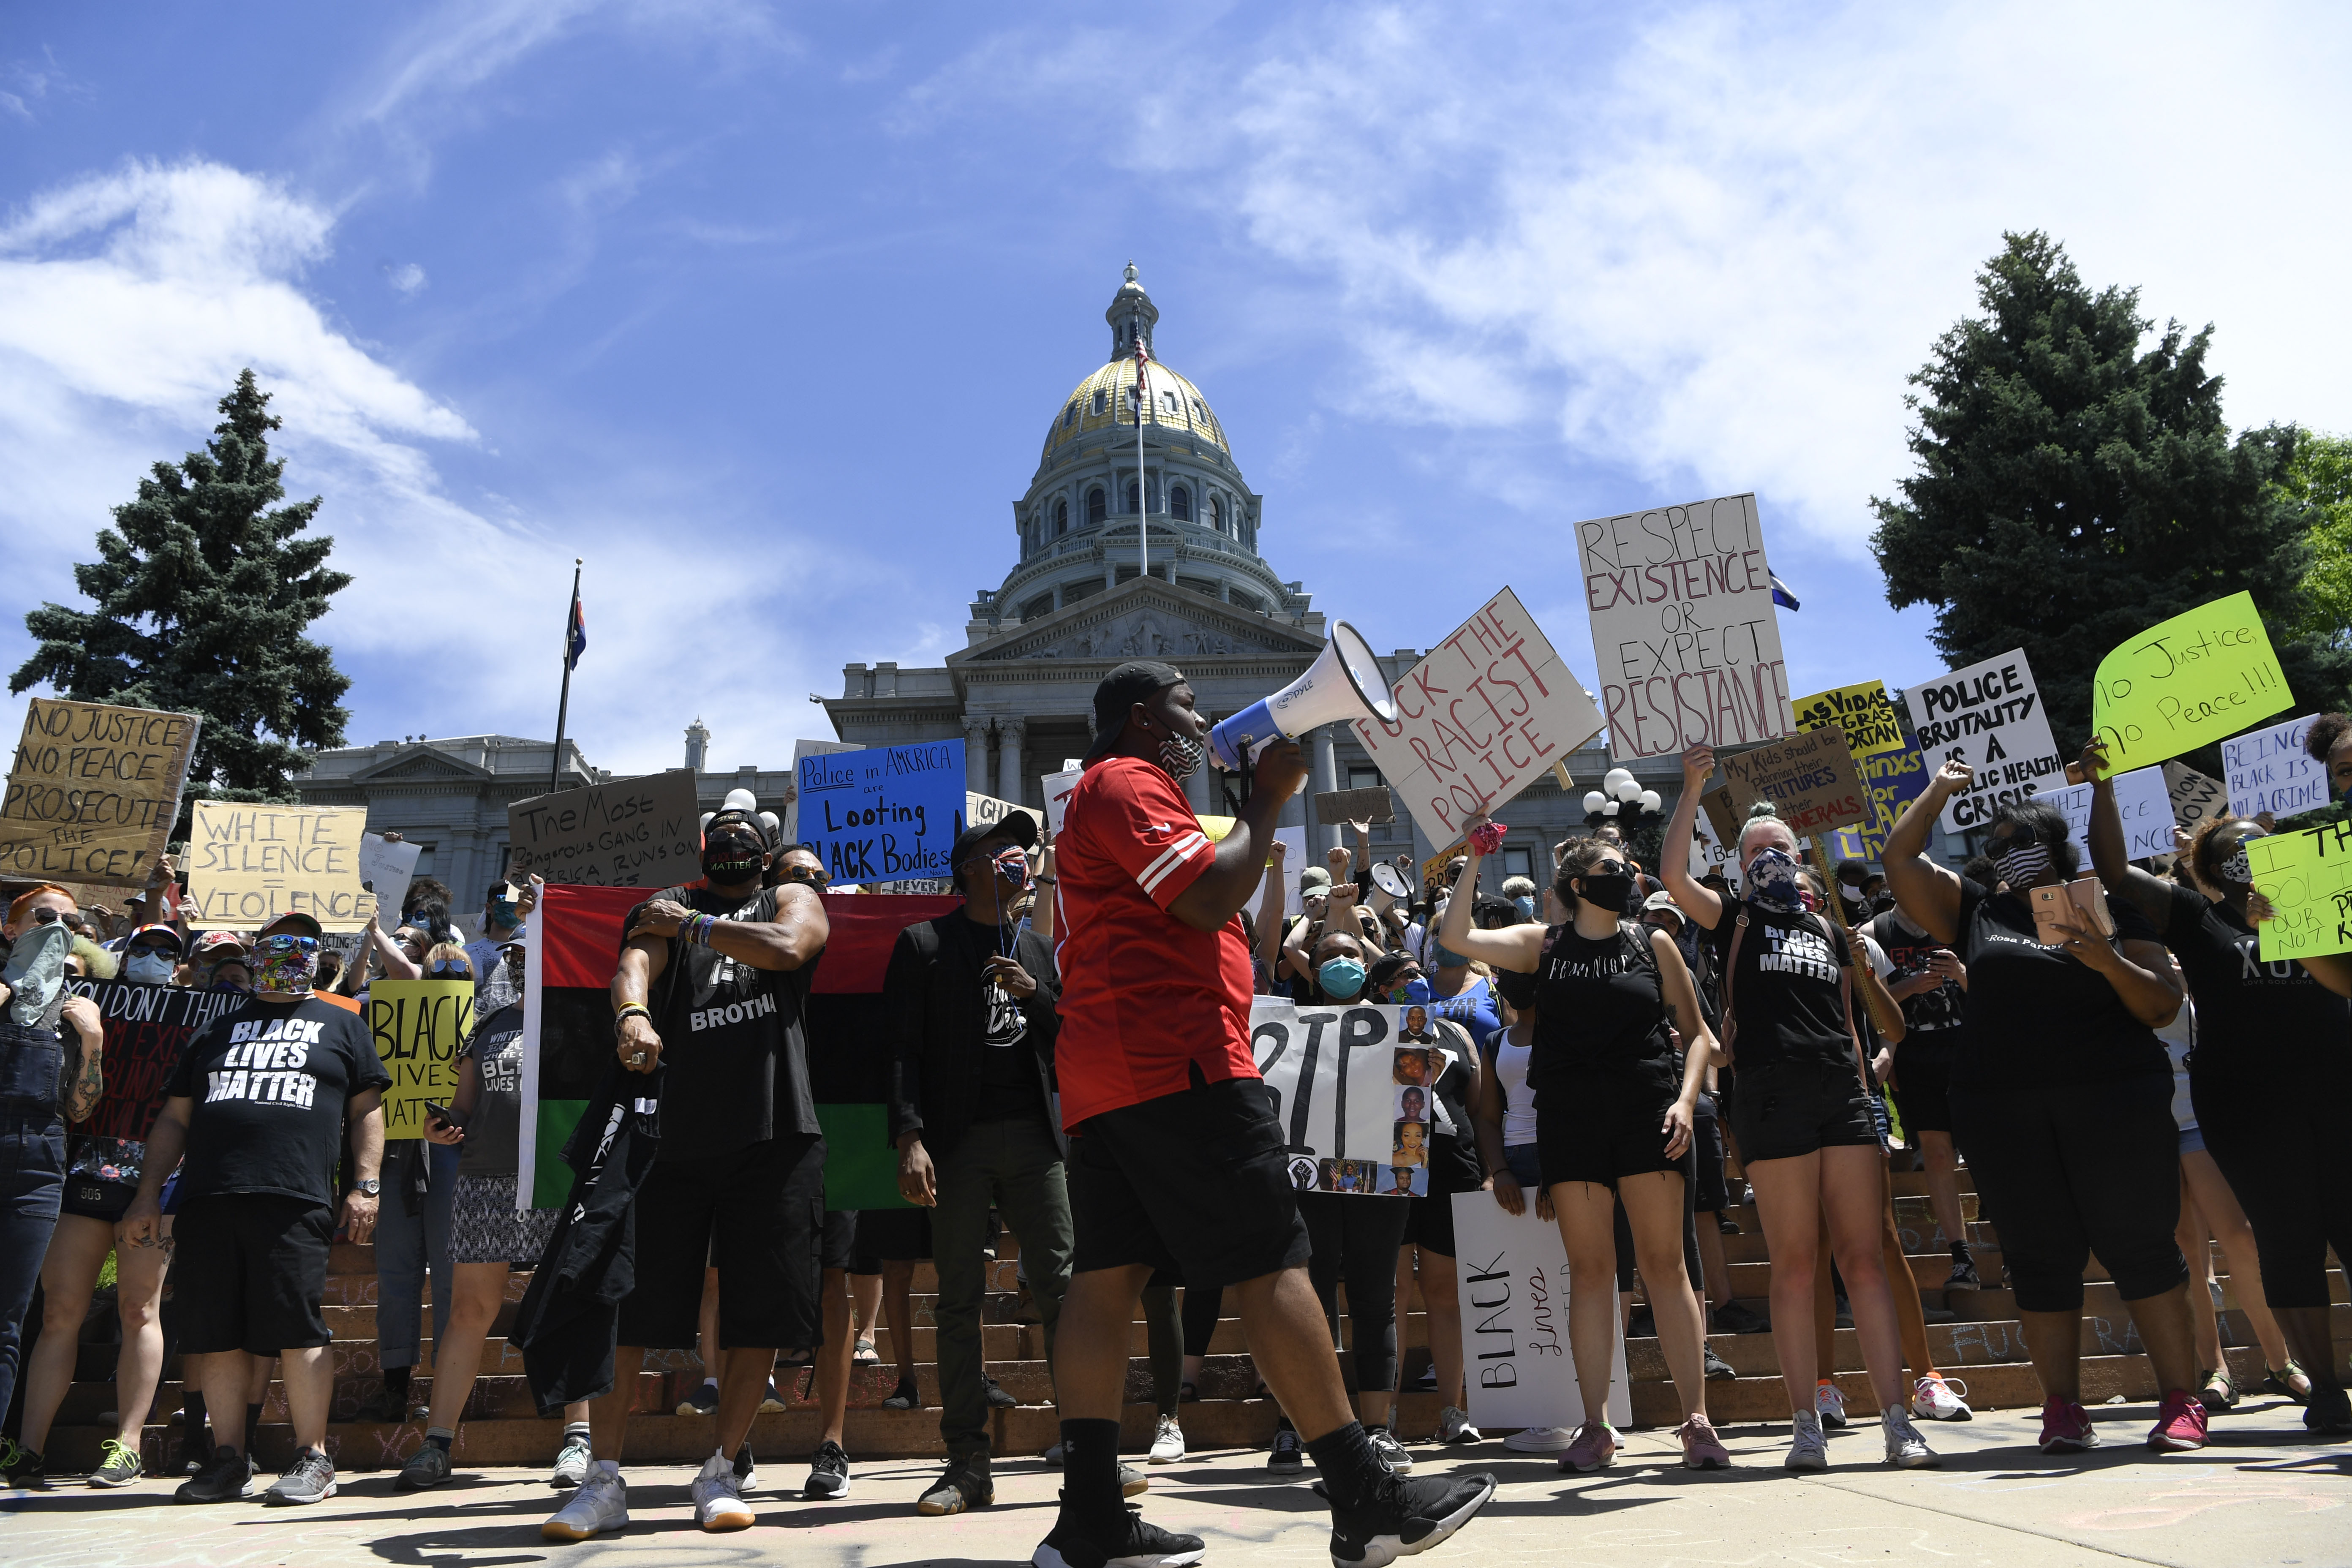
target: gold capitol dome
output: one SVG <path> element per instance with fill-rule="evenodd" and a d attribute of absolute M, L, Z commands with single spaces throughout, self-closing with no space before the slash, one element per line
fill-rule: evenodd
<path fill-rule="evenodd" d="M 1160 312 L 1138 280 L 1138 268 L 1131 260 L 1125 268 L 1125 280 L 1105 315 L 1113 328 L 1112 358 L 1076 385 L 1054 416 L 1045 443 L 1043 456 L 1049 462 L 1061 447 L 1087 433 L 1118 426 L 1133 431 L 1136 372 L 1133 343 L 1139 332 L 1149 351 Z M 1151 402 L 1145 424 L 1160 426 L 1167 434 L 1181 432 L 1213 444 L 1230 458 L 1231 454 L 1220 423 L 1196 384 L 1154 358 L 1145 378 Z"/>

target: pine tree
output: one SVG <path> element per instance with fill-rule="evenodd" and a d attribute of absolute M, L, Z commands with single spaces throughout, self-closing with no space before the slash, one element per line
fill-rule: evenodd
<path fill-rule="evenodd" d="M 282 461 L 270 457 L 268 433 L 281 427 L 248 368 L 217 406 L 224 416 L 203 451 L 155 464 L 132 502 L 113 509 L 116 526 L 98 532 L 99 562 L 76 565 L 77 586 L 98 608 L 90 613 L 47 603 L 26 616 L 39 648 L 11 678 L 12 693 L 45 681 L 68 699 L 194 713 L 204 718 L 189 777 L 192 791 L 226 799 L 294 801 L 288 774 L 306 764 L 305 751 L 341 744 L 348 714 L 339 701 L 351 682 L 334 668 L 331 650 L 302 635 L 352 578 L 322 568 L 333 539 L 304 534 L 322 499 L 283 506 Z"/>
<path fill-rule="evenodd" d="M 1921 469 L 1901 484 L 1902 501 L 1876 499 L 1873 545 L 1895 607 L 1930 603 L 1939 610 L 1931 641 L 1955 668 L 2021 647 L 2027 651 L 2060 748 L 2068 754 L 2089 735 L 2093 675 L 2101 658 L 2139 630 L 2219 596 L 2251 591 L 2298 701 L 2297 712 L 2342 706 L 2352 678 L 2352 652 L 2310 634 L 2303 583 L 2317 510 L 2284 490 L 2299 432 L 2276 424 L 2231 437 L 2221 410 L 2221 380 L 2204 369 L 2212 327 L 2190 336 L 2174 321 L 2151 341 L 2136 289 L 2089 289 L 2058 243 L 2036 232 L 2005 235 L 2005 247 L 1978 276 L 1983 318 L 1965 317 L 1939 338 L 1906 403 L 1919 416 L 1909 443 Z"/>

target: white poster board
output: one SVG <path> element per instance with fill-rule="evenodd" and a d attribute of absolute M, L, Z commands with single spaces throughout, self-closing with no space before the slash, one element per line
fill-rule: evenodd
<path fill-rule="evenodd" d="M 859 749 L 852 743 L 817 740 L 796 740 L 793 758 L 791 795 L 782 816 L 782 844 L 789 846 L 801 842 L 798 822 L 798 783 L 801 773 L 801 761 L 807 756 L 831 754 Z"/>
<path fill-rule="evenodd" d="M 1286 917 L 1296 917 L 1304 911 L 1300 890 L 1300 878 L 1307 868 L 1307 828 L 1303 826 L 1275 828 L 1274 837 L 1286 846 L 1284 881 Z"/>
<path fill-rule="evenodd" d="M 1410 1005 L 1301 1006 L 1285 998 L 1259 996 L 1252 1001 L 1252 1051 L 1284 1133 L 1293 1184 L 1300 1190 L 1392 1196 L 1428 1195 L 1430 1147 L 1436 1103 L 1434 1087 L 1446 1064 L 1426 1007 Z"/>
<path fill-rule="evenodd" d="M 2126 858 L 2136 859 L 2173 855 L 2175 817 L 2164 768 L 2158 764 L 2118 775 L 2113 781 L 2117 808 L 2125 836 Z M 2088 834 L 2093 788 L 2085 784 L 2040 792 L 2042 796 L 2059 808 L 2067 820 L 2070 837 L 2082 856 L 2082 875 L 2092 875 Z"/>
<path fill-rule="evenodd" d="M 1696 879 L 1716 871 L 1721 871 L 1736 890 L 1740 881 L 1738 867 L 1732 864 L 1730 847 L 1719 840 L 1707 813 L 1703 810 L 1696 815 L 1696 835 L 1689 849 L 1689 874 Z"/>
<path fill-rule="evenodd" d="M 1789 733 L 1795 725 L 1756 498 L 1750 493 L 1589 520 L 1575 524 L 1612 757 L 1618 762 L 1676 754 L 1696 742 L 1720 749 L 1757 744 Z"/>
<path fill-rule="evenodd" d="M 2326 804 L 2328 795 L 2326 767 L 2304 750 L 2308 731 L 2319 715 L 2312 714 L 2252 731 L 2221 743 L 2222 761 L 2231 814 L 2252 817 L 2266 811 L 2282 817 Z"/>
<path fill-rule="evenodd" d="M 1047 830 L 1057 837 L 1061 833 L 1068 800 L 1083 775 L 1084 767 L 1074 767 L 1041 777 Z"/>
<path fill-rule="evenodd" d="M 1538 1218 L 1531 1197 L 1520 1216 L 1508 1215 L 1486 1190 L 1453 1195 L 1465 1388 L 1473 1420 L 1485 1428 L 1576 1427 L 1587 1420 L 1569 1342 L 1569 1266 L 1557 1225 Z M 1607 1419 L 1622 1431 L 1632 1425 L 1629 1374 L 1613 1270 L 1595 1286 L 1608 1295 L 1614 1331 Z"/>
<path fill-rule="evenodd" d="M 1930 776 L 1950 759 L 1965 761 L 1976 770 L 1970 787 L 1949 799 L 1940 820 L 1954 834 L 1985 826 L 1998 805 L 2064 787 L 2064 762 L 2055 745 L 2025 653 L 2019 648 L 1905 689 L 1904 694 Z"/>
<path fill-rule="evenodd" d="M 414 842 L 387 842 L 382 835 L 363 834 L 358 861 L 362 886 L 375 894 L 379 909 L 395 914 L 404 909 L 405 894 L 424 847 Z"/>
<path fill-rule="evenodd" d="M 1357 736 L 1430 843 L 1447 844 L 1461 837 L 1463 822 L 1482 807 L 1497 808 L 1601 730 L 1600 710 L 1507 585 L 1391 688 L 1399 717 L 1393 725 L 1369 716 L 1352 721 Z"/>

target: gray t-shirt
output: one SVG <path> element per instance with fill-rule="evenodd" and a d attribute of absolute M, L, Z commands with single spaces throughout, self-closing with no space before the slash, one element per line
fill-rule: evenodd
<path fill-rule="evenodd" d="M 466 1127 L 466 1140 L 461 1147 L 458 1173 L 461 1177 L 516 1177 L 517 1172 L 524 1043 L 522 1006 L 519 1001 L 501 1008 L 480 1022 L 461 1052 L 459 1060 L 471 1057 L 478 1065 L 482 1089 Z"/>

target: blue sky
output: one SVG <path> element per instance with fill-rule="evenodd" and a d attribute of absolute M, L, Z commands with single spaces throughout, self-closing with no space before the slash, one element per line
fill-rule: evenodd
<path fill-rule="evenodd" d="M 1794 689 L 1935 674 L 1926 611 L 1891 612 L 1867 553 L 1868 502 L 1906 474 L 1904 378 L 1972 299 L 1972 273 L 2007 228 L 2049 228 L 2095 283 L 2139 283 L 2147 314 L 2214 323 L 2231 419 L 2352 429 L 2342 283 L 2348 23 L 2335 8 L 1769 7 L 1278 6 L 1104 7 L 784 6 L 734 0 L 520 5 L 58 7 L 16 15 L 0 46 L 0 527 L 10 558 L 0 662 L 23 659 L 22 609 L 71 594 L 70 566 L 148 462 L 199 442 L 236 369 L 250 363 L 278 395 L 291 475 L 356 578 L 321 629 L 353 683 L 349 738 L 552 730 L 558 637 L 572 557 L 584 554 L 592 647 L 574 683 L 572 729 L 596 763 L 625 771 L 674 764 L 698 712 L 715 731 L 713 763 L 779 765 L 850 659 L 931 663 L 960 645 L 970 595 L 1002 579 L 1047 418 L 1108 352 L 1101 313 L 1130 257 L 1162 310 L 1159 352 L 1208 394 L 1265 508 L 1265 552 L 1382 647 L 1428 645 L 1508 581 L 1591 681 L 1570 521 L 1631 508 L 1756 489 L 1777 569 L 1806 604 L 1782 622 Z"/>

